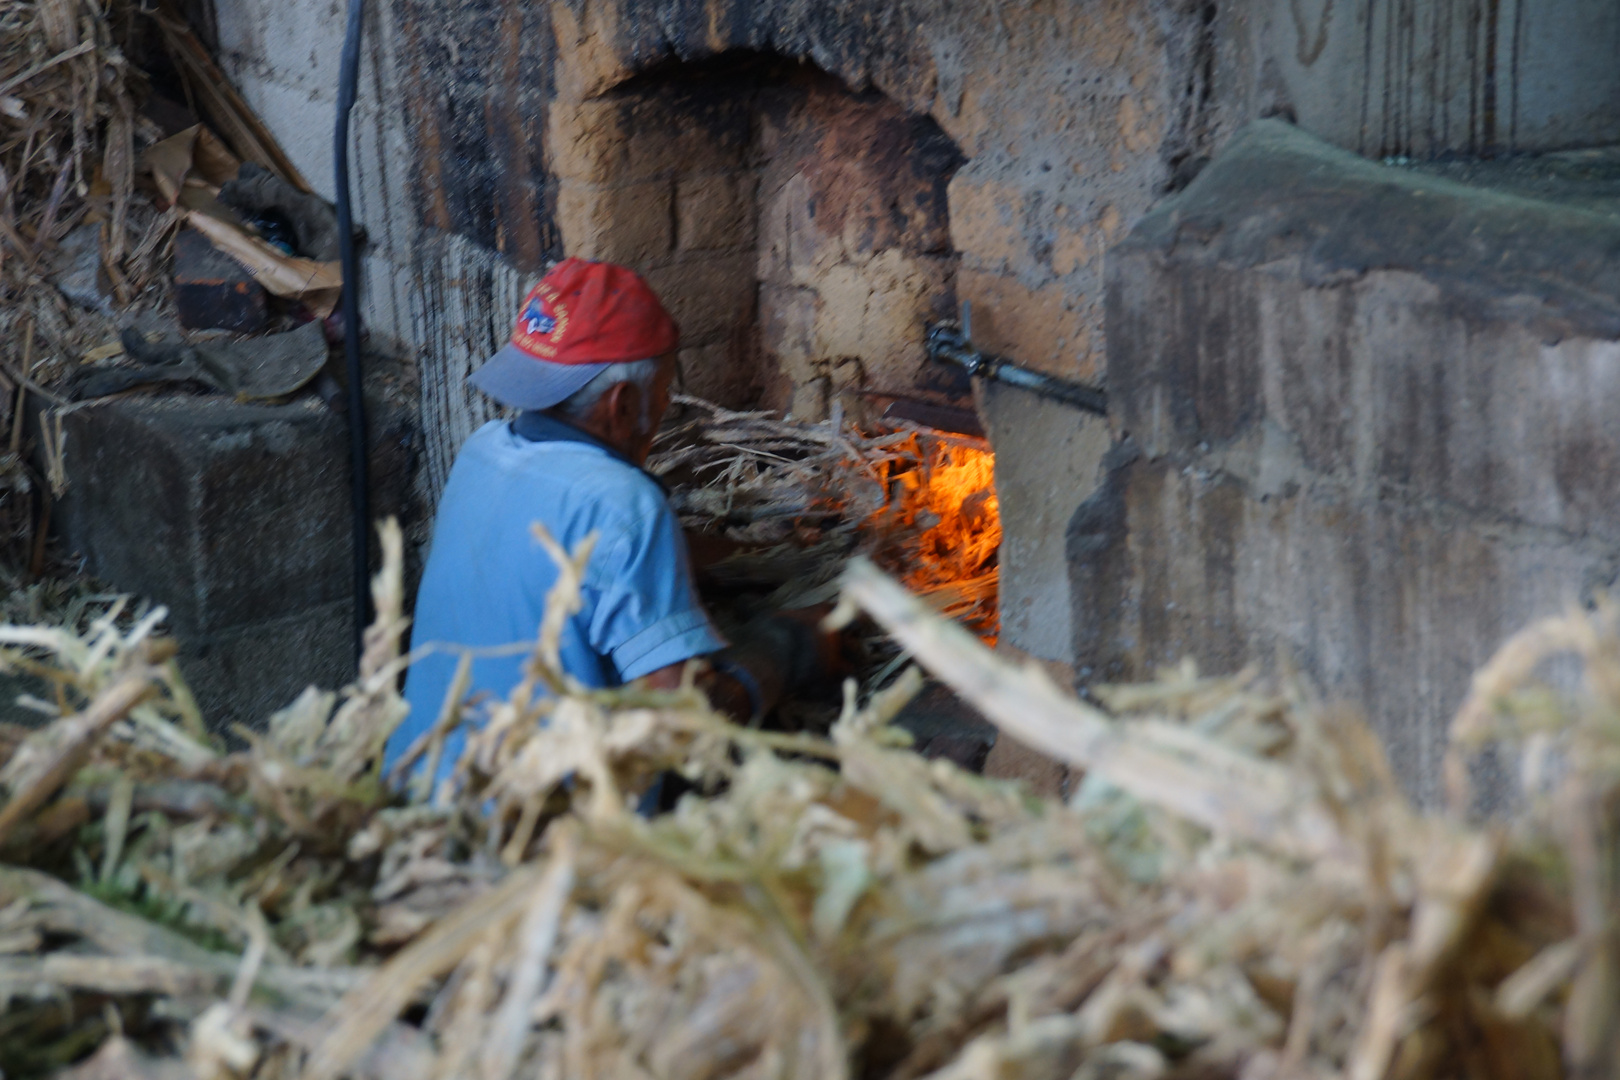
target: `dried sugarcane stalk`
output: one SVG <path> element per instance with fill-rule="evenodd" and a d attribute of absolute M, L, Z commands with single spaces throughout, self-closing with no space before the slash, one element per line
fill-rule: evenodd
<path fill-rule="evenodd" d="M 1062 692 L 1037 665 L 1015 667 L 996 658 L 976 637 L 931 612 L 924 604 L 864 559 L 852 560 L 843 577 L 844 596 L 876 619 L 920 664 L 1004 730 L 1026 744 L 1071 765 L 1097 772 L 1119 787 L 1217 833 L 1255 843 L 1290 856 L 1350 864 L 1355 856 L 1331 821 L 1310 803 L 1311 794 L 1286 772 L 1256 761 L 1248 764 L 1252 783 L 1239 789 L 1223 785 L 1194 760 L 1173 756 L 1145 742 L 1135 732 L 1120 730 L 1102 712 Z"/>
<path fill-rule="evenodd" d="M 54 722 L 47 734 L 56 745 L 55 751 L 43 765 L 35 769 L 0 809 L 0 846 L 15 829 L 59 790 L 87 759 L 95 743 L 111 725 L 127 716 L 132 709 L 154 693 L 158 669 L 153 665 L 167 659 L 173 648 L 172 642 L 164 642 L 161 647 L 148 644 L 147 655 L 79 713 Z"/>
<path fill-rule="evenodd" d="M 478 940 L 520 917 L 545 879 L 545 867 L 526 867 L 508 876 L 502 884 L 443 920 L 401 952 L 343 999 L 328 1018 L 328 1034 L 314 1047 L 304 1073 L 306 1080 L 335 1080 L 382 1033 L 428 981 L 449 971 L 462 961 Z"/>

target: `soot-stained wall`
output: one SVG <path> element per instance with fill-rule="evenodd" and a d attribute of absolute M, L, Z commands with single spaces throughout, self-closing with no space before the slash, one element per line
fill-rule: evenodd
<path fill-rule="evenodd" d="M 603 125 L 623 122 L 610 103 L 638 80 L 665 79 L 668 87 L 719 57 L 766 56 L 813 65 L 852 92 L 879 94 L 897 114 L 932 120 L 965 158 L 945 194 L 949 249 L 960 257 L 954 298 L 973 302 L 976 328 L 985 343 L 1043 369 L 1081 379 L 1101 372 L 1101 253 L 1214 143 L 1213 42 L 1220 14 L 1214 6 L 1115 0 L 1084 4 L 947 4 L 899 2 L 836 5 L 739 0 L 705 3 L 462 4 L 448 20 L 441 4 L 402 0 L 397 66 L 412 71 L 403 103 L 415 125 L 422 219 L 436 233 L 460 238 L 528 273 L 564 252 L 603 251 L 568 184 L 605 168 Z M 807 286 L 772 266 L 755 270 L 780 315 L 767 329 L 793 333 L 808 320 L 779 289 Z M 842 353 L 825 318 L 819 331 L 829 361 Z M 427 248 L 418 275 L 445 277 Z M 429 399 L 428 411 L 451 421 L 454 408 Z M 614 216 L 652 213 L 639 200 Z M 850 150 L 853 127 L 834 151 Z"/>
<path fill-rule="evenodd" d="M 404 0 L 411 26 L 399 35 L 397 67 L 413 72 L 402 104 L 415 126 L 422 219 L 431 233 L 411 271 L 425 283 L 463 280 L 470 266 L 493 266 L 478 282 L 499 292 L 558 254 L 606 252 L 573 184 L 647 183 L 608 158 L 638 144 L 600 137 L 639 85 L 673 86 L 706 66 L 752 56 L 799 64 L 823 74 L 821 87 L 785 106 L 787 141 L 817 143 L 822 168 L 800 168 L 805 155 L 764 153 L 758 126 L 753 263 L 758 348 L 779 360 L 787 385 L 760 387 L 766 401 L 816 416 L 832 393 L 901 380 L 906 335 L 918 357 L 926 319 L 972 302 L 976 337 L 986 346 L 1068 379 L 1094 380 L 1102 374 L 1102 261 L 1108 246 L 1212 152 L 1223 126 L 1217 69 L 1239 70 L 1246 52 L 1219 57 L 1223 12 L 1214 5 L 1126 0 L 1071 3 L 790 2 L 470 4 L 446 20 L 439 5 Z M 1066 660 L 1070 644 L 1060 524 L 1089 491 L 1105 439 L 1101 424 L 1061 410 L 1023 411 L 1010 399 L 986 410 L 1003 468 L 997 482 L 1008 540 L 1003 553 L 1003 641 L 1047 658 Z M 867 241 L 821 216 L 805 231 L 806 188 L 863 168 L 857 134 L 922 123 L 942 136 L 942 200 L 918 200 L 901 242 Z M 429 306 L 418 316 L 432 476 L 442 476 L 456 443 L 484 413 L 456 384 L 494 335 L 477 333 L 461 312 L 474 306 L 443 291 L 433 299 L 457 313 L 448 318 Z M 680 259 L 713 267 L 713 305 L 724 309 L 727 252 L 682 253 L 679 239 L 648 265 L 655 278 L 693 277 L 669 268 Z M 676 303 L 697 317 L 711 354 L 734 348 L 702 296 L 687 300 Z M 613 220 L 650 212 L 648 202 L 624 196 Z M 795 239 L 812 241 L 804 258 L 775 259 Z M 1247 103 L 1252 95 L 1240 77 L 1227 99 Z M 709 354 L 704 371 L 724 372 L 726 360 Z M 677 183 L 673 229 L 679 234 L 682 203 Z M 842 108 L 842 123 L 817 125 Z M 521 142 L 522 153 L 495 152 Z"/>

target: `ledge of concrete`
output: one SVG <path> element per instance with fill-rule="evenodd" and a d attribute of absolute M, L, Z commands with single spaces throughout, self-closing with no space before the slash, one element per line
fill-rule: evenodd
<path fill-rule="evenodd" d="M 1589 165 L 1587 177 L 1566 168 L 1562 184 L 1534 186 L 1514 181 L 1513 169 L 1471 170 L 1474 184 L 1451 179 L 1444 168 L 1417 169 L 1383 165 L 1332 146 L 1282 121 L 1267 119 L 1242 131 L 1188 188 L 1145 217 L 1118 250 L 1244 268 L 1297 256 L 1305 284 L 1326 285 L 1374 270 L 1405 270 L 1424 276 L 1467 307 L 1484 310 L 1505 304 L 1507 316 L 1534 316 L 1544 333 L 1620 337 L 1620 199 L 1610 199 L 1615 162 Z"/>
<path fill-rule="evenodd" d="M 1108 426 L 1099 419 L 1012 387 L 982 382 L 975 388 L 981 417 L 996 455 L 995 481 L 1004 538 L 999 553 L 1001 642 L 1041 660 L 1066 663 L 1072 654 L 1069 599 L 1066 588 L 1063 530 L 1073 512 L 1098 484 L 1100 463 L 1109 444 Z"/>

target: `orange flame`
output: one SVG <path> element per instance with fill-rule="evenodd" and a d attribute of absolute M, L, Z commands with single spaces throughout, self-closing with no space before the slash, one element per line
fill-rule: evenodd
<path fill-rule="evenodd" d="M 1002 535 L 998 502 L 994 487 L 994 454 L 988 450 L 941 440 L 915 474 L 915 486 L 908 483 L 905 511 L 919 530 L 902 575 L 907 585 L 920 594 L 933 596 L 934 602 L 977 632 L 993 640 L 997 632 L 997 588 L 999 576 L 996 558 Z"/>

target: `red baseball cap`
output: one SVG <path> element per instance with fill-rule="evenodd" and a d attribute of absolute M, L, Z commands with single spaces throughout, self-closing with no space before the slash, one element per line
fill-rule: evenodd
<path fill-rule="evenodd" d="M 525 297 L 510 342 L 469 377 L 468 382 L 502 404 L 522 409 L 545 409 L 561 403 L 612 363 L 658 358 L 676 348 L 679 338 L 678 328 L 648 284 L 634 271 L 615 264 L 570 258 L 555 266 Z"/>

